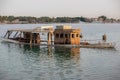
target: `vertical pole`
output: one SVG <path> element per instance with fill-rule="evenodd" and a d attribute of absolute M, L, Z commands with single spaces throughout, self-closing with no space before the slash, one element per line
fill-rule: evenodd
<path fill-rule="evenodd" d="M 33 37 L 33 41 L 34 45 L 36 41 L 37 36 L 36 38 L 36 33 L 34 33 Z"/>
<path fill-rule="evenodd" d="M 40 33 L 37 33 L 37 39 L 36 37 L 37 41 L 37 44 L 40 44 L 40 40 L 41 42 L 40 37 Z"/>
<path fill-rule="evenodd" d="M 22 32 L 20 32 L 20 40 L 21 38 Z"/>
<path fill-rule="evenodd" d="M 32 33 L 30 33 L 30 48 L 32 45 Z"/>
<path fill-rule="evenodd" d="M 19 43 L 21 40 L 21 36 L 22 32 L 20 32 L 19 37 Z"/>
<path fill-rule="evenodd" d="M 8 31 L 8 38 L 9 40 L 10 32 L 10 31 Z"/>
<path fill-rule="evenodd" d="M 48 32 L 48 45 L 52 44 L 51 43 L 51 34 L 52 33 Z"/>
<path fill-rule="evenodd" d="M 41 36 L 39 32 L 39 45 L 41 42 Z"/>
<path fill-rule="evenodd" d="M 10 30 L 9 32 L 8 30 L 8 34 L 7 38 L 9 39 Z"/>

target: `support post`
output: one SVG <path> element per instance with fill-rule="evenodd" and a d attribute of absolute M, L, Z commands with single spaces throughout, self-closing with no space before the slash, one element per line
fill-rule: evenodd
<path fill-rule="evenodd" d="M 52 44 L 51 43 L 51 34 L 52 33 L 48 32 L 48 45 Z"/>
<path fill-rule="evenodd" d="M 40 34 L 38 32 L 37 37 L 37 44 L 40 44 L 41 40 L 40 41 L 41 37 L 40 39 Z"/>
<path fill-rule="evenodd" d="M 52 36 L 53 34 L 51 32 L 51 45 L 52 43 Z"/>
<path fill-rule="evenodd" d="M 30 46 L 32 46 L 32 33 L 30 33 Z"/>
<path fill-rule="evenodd" d="M 35 45 L 36 42 L 36 37 L 37 39 L 36 35 L 37 36 L 35 32 L 33 35 L 33 42 Z"/>
<path fill-rule="evenodd" d="M 10 31 L 8 31 L 8 40 L 12 32 Z"/>
<path fill-rule="evenodd" d="M 7 37 L 9 40 L 10 32 L 11 31 L 8 31 L 8 35 Z"/>

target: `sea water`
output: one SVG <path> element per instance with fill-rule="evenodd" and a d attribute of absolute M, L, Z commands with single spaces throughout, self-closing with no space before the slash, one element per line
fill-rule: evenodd
<path fill-rule="evenodd" d="M 102 39 L 102 35 L 105 34 L 107 35 L 107 41 L 116 43 L 115 49 L 100 49 L 80 48 L 60 47 L 40 46 L 33 46 L 32 48 L 28 45 L 22 45 L 11 43 L 2 43 L 0 38 L 0 80 L 120 80 L 120 24 L 87 24 L 79 23 L 81 24 L 5 24 L 0 25 L 0 37 L 3 37 L 8 29 L 27 29 L 31 28 L 32 29 L 36 27 L 42 26 L 46 26 L 51 25 L 55 27 L 57 25 L 70 25 L 74 28 L 80 28 L 83 36 L 83 40 L 100 40 Z"/>

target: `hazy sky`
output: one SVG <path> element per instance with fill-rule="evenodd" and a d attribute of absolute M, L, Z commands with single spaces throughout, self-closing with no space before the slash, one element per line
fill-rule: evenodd
<path fill-rule="evenodd" d="M 110 18 L 120 18 L 120 0 L 0 0 L 0 15 L 6 15 L 23 16 L 33 16 L 37 17 L 46 16 L 52 17 L 61 16 L 69 16 L 71 17 L 78 16 L 93 17 L 97 17 L 101 15 L 104 15 Z"/>

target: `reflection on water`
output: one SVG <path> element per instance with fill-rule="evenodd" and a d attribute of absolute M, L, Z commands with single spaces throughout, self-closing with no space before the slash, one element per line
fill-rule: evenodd
<path fill-rule="evenodd" d="M 52 57 L 56 57 L 61 59 L 64 60 L 76 59 L 76 61 L 79 60 L 80 56 L 80 48 L 65 47 L 56 47 L 46 46 L 48 47 L 34 46 L 30 47 L 29 45 L 23 45 L 23 50 L 24 48 L 23 52 L 24 54 L 29 53 L 27 54 L 31 53 L 37 56 L 38 56 L 43 53 L 52 58 Z"/>
<path fill-rule="evenodd" d="M 31 51 L 35 53 L 39 52 L 40 50 L 40 46 L 34 46 L 30 47 L 30 45 L 23 45 L 24 51 L 26 52 L 27 51 Z"/>
<path fill-rule="evenodd" d="M 80 62 L 80 48 L 70 48 L 60 47 L 42 46 L 32 46 L 32 48 L 28 45 L 23 45 L 11 44 L 7 43 L 9 44 L 2 44 L 1 47 L 6 47 L 6 50 L 2 56 L 1 54 L 0 61 L 5 59 L 1 59 L 4 55 L 9 59 L 9 61 L 7 61 L 5 60 L 6 63 L 3 61 L 0 62 L 0 64 L 3 64 L 3 66 L 0 66 L 0 74 L 5 75 L 6 75 L 5 77 L 0 75 L 0 80 L 22 80 L 20 79 L 25 80 L 72 80 L 78 78 L 76 79 L 81 79 L 81 78 L 77 76 L 80 76 L 80 72 L 79 74 L 77 74 L 78 72 L 76 71 L 80 71 L 81 72 L 79 68 Z"/>
<path fill-rule="evenodd" d="M 64 63 L 65 59 L 67 62 L 67 60 L 71 60 L 71 59 L 75 61 L 75 62 L 79 61 L 80 57 L 80 48 L 76 48 L 64 47 L 55 47 L 55 52 L 54 53 L 56 58 L 57 56 L 57 60 L 63 61 Z"/>
<path fill-rule="evenodd" d="M 33 58 L 33 57 L 38 58 L 39 58 L 39 60 L 44 58 L 45 60 L 45 58 L 48 59 L 54 59 L 56 61 L 55 64 L 55 65 L 59 66 L 60 65 L 61 67 L 61 63 L 64 67 L 63 63 L 64 65 L 64 62 L 70 63 L 66 61 L 70 61 L 74 63 L 75 64 L 79 63 L 80 57 L 80 48 L 76 48 L 64 47 L 56 47 L 46 46 L 48 47 L 34 46 L 30 47 L 29 45 L 23 45 L 23 50 L 24 48 L 23 53 L 23 54 L 27 55 L 27 58 L 29 56 Z"/>

